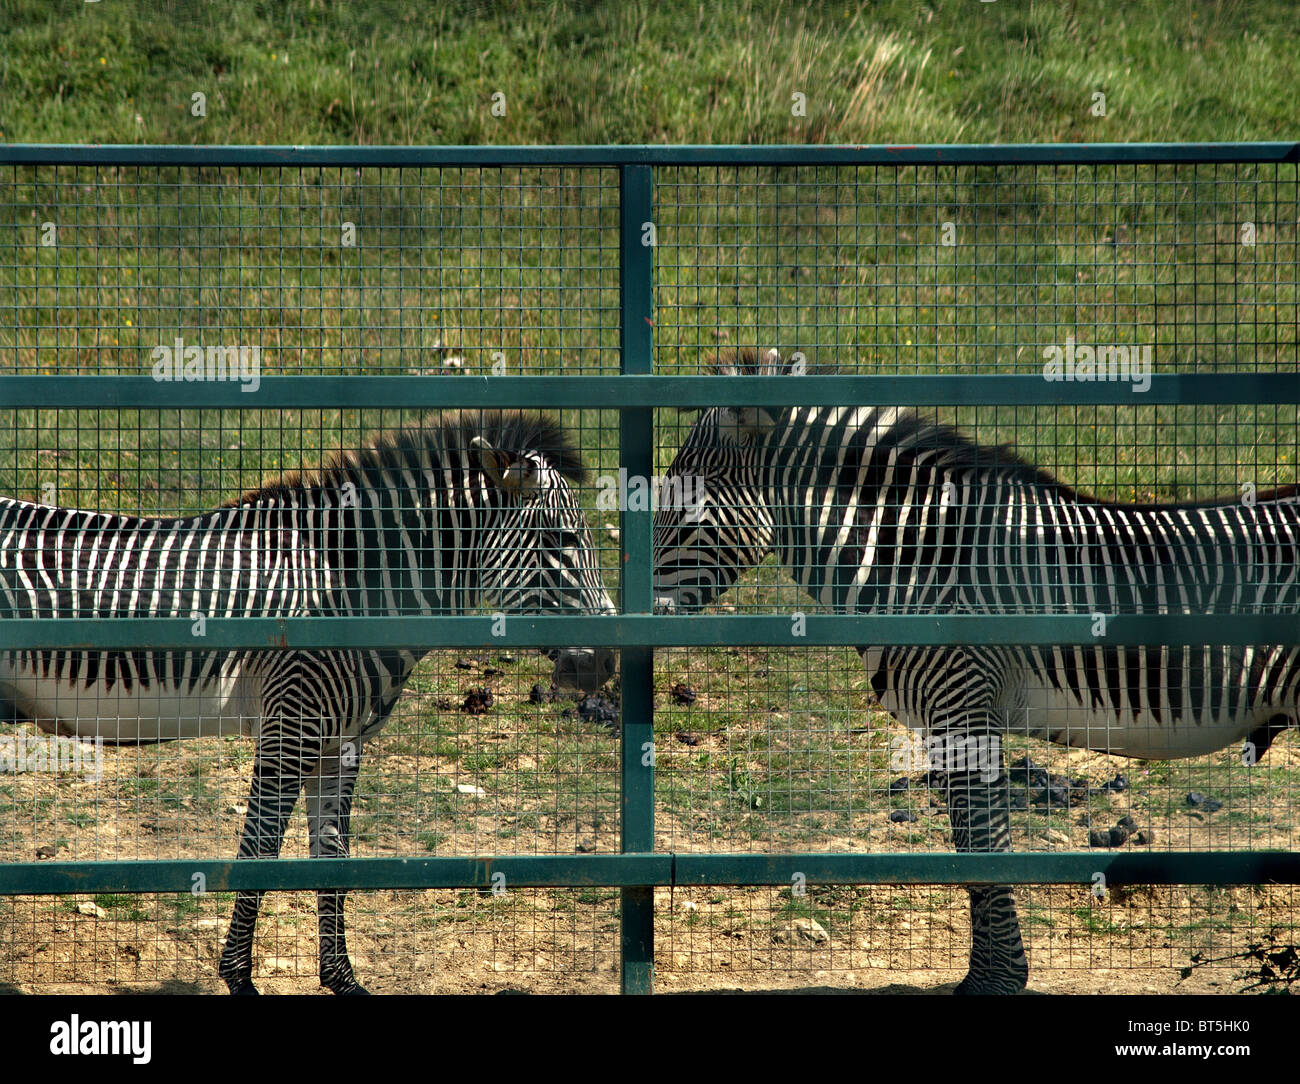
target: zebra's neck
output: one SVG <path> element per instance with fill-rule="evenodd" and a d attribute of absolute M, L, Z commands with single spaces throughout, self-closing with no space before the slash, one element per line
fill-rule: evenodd
<path fill-rule="evenodd" d="M 481 598 L 480 551 L 494 512 L 483 500 L 483 491 L 464 450 L 425 447 L 416 455 L 343 464 L 311 485 L 269 490 L 250 507 L 264 509 L 269 541 L 293 546 L 300 537 L 309 540 L 309 547 L 297 558 L 314 578 L 320 569 L 325 585 L 313 612 L 350 615 L 462 613 L 477 606 Z"/>

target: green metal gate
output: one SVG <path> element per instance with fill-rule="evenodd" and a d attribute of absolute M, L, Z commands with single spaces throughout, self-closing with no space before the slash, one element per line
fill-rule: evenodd
<path fill-rule="evenodd" d="M 946 409 L 1129 406 L 1134 392 L 1126 382 L 1046 382 L 1038 358 L 1005 360 L 1025 322 L 1014 291 L 1042 285 L 1018 276 L 999 214 L 1042 227 L 1027 244 L 1043 245 L 1066 187 L 1075 226 L 1086 222 L 1116 252 L 1131 245 L 1142 271 L 1186 246 L 1193 282 L 1126 279 L 1117 296 L 1092 301 L 1092 327 L 1124 323 L 1105 308 L 1134 307 L 1172 346 L 1176 364 L 1151 375 L 1143 406 L 1293 408 L 1300 400 L 1296 369 L 1298 144 L 949 147 L 612 147 L 564 148 L 0 147 L 0 311 L 13 319 L 0 333 L 0 410 L 149 410 L 527 408 L 618 411 L 619 466 L 631 477 L 656 474 L 656 408 L 750 405 L 895 403 Z M 561 199 L 592 200 L 617 238 L 617 266 L 584 262 L 590 242 L 578 231 L 571 271 L 598 278 L 617 303 L 600 327 L 617 335 L 590 348 L 618 364 L 529 374 L 513 370 L 444 375 L 345 375 L 340 369 L 262 375 L 253 394 L 237 383 L 160 383 L 136 369 L 136 355 L 100 341 L 76 373 L 41 373 L 49 349 L 81 348 L 86 325 L 41 335 L 50 282 L 42 277 L 46 197 L 84 182 L 125 190 L 147 180 L 181 207 L 208 198 L 190 178 L 246 177 L 255 192 L 343 190 L 353 177 L 379 176 L 398 192 L 423 189 L 425 171 L 465 171 L 461 191 L 536 189 L 580 178 Z M 649 993 L 654 983 L 654 888 L 667 886 L 920 885 L 1096 883 L 1238 885 L 1300 883 L 1300 856 L 1291 849 L 976 854 L 811 852 L 713 853 L 655 849 L 655 648 L 792 644 L 788 613 L 652 615 L 651 510 L 622 508 L 618 530 L 619 617 L 511 618 L 502 635 L 489 616 L 209 621 L 204 647 L 528 648 L 569 643 L 601 644 L 621 649 L 620 853 L 492 854 L 243 861 L 168 859 L 0 863 L 0 894 L 189 892 L 200 875 L 209 889 L 491 888 L 494 875 L 517 887 L 602 886 L 619 888 L 622 989 Z M 992 617 L 849 616 L 808 612 L 799 647 L 889 643 L 1096 644 L 1093 615 Z M 814 291 L 812 314 L 785 341 L 812 342 L 824 362 L 849 349 L 874 360 L 868 369 L 795 377 L 721 377 L 662 362 L 667 351 L 702 357 L 706 330 L 736 327 L 733 344 L 764 348 L 782 318 L 782 289 Z M 1254 614 L 1148 617 L 1110 614 L 1104 642 L 1143 645 L 1300 643 L 1295 615 Z M 66 623 L 31 620 L 0 621 L 0 649 L 194 647 L 188 619 Z M 847 252 L 873 252 L 875 304 L 899 313 L 894 328 L 920 327 L 930 339 L 886 338 L 841 300 L 852 275 L 802 286 L 801 248 L 818 274 Z M 972 304 L 926 267 L 946 259 L 945 222 L 973 236 L 971 262 L 956 278 L 972 284 Z M 70 291 L 104 286 L 78 280 L 76 247 L 141 209 L 126 199 L 73 226 Z M 691 284 L 683 250 L 713 244 L 730 282 Z M 835 194 L 833 206 L 791 210 L 781 198 L 804 185 Z M 217 232 L 253 228 L 268 208 L 237 202 Z M 958 332 L 949 340 L 939 309 L 922 318 L 921 295 L 950 299 Z M 882 229 L 863 241 L 861 213 L 879 202 L 894 219 Z M 509 233 L 479 221 L 479 250 L 506 252 Z M 1216 278 L 1221 247 L 1250 272 L 1225 285 Z M 168 252 L 172 234 L 155 222 L 152 252 Z M 280 268 L 281 277 L 323 275 L 322 265 Z M 454 225 L 463 237 L 474 198 L 464 196 Z M 1100 251 L 1069 265 L 1107 273 Z M 1281 447 L 1296 437 L 1285 413 L 1278 416 Z M 1273 462 L 1281 481 L 1294 481 L 1295 461 Z M 570 256 L 539 245 L 538 266 Z M 1086 324 L 1051 309 L 1050 327 Z M 1038 273 L 1053 262 L 1037 254 L 1027 265 Z M 473 264 L 454 284 L 472 291 Z M 580 315 L 601 306 L 580 294 Z M 1259 221 L 1236 219 L 1251 204 Z M 745 218 L 748 200 L 765 211 Z M 382 210 L 371 235 L 383 238 Z"/>

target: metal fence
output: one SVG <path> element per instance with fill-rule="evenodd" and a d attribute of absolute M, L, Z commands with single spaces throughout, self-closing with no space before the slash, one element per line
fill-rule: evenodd
<path fill-rule="evenodd" d="M 1244 766 L 1239 750 L 1152 767 L 1007 737 L 1024 770 L 1046 773 L 1045 801 L 1027 791 L 1010 854 L 952 854 L 904 734 L 876 709 L 854 644 L 1096 644 L 1093 614 L 838 614 L 816 606 L 766 564 L 703 615 L 653 615 L 651 504 L 632 495 L 666 468 L 688 427 L 678 411 L 717 405 L 885 404 L 916 407 L 1018 452 L 1083 491 L 1123 502 L 1201 499 L 1297 482 L 1299 145 L 1252 144 L 980 147 L 352 148 L 0 147 L 0 493 L 45 503 L 153 515 L 193 513 L 431 410 L 542 409 L 560 418 L 596 472 L 583 495 L 618 617 L 451 615 L 208 620 L 204 650 L 431 649 L 385 731 L 367 747 L 350 859 L 308 859 L 291 827 L 285 858 L 234 862 L 252 752 L 238 737 L 108 750 L 94 773 L 21 760 L 31 727 L 10 727 L 0 870 L 0 980 L 47 989 L 119 983 L 211 982 L 232 891 L 353 888 L 380 900 L 364 917 L 359 977 L 389 956 L 392 990 L 477 989 L 430 975 L 550 973 L 553 987 L 650 991 L 658 974 L 827 973 L 964 967 L 962 884 L 1032 884 L 1024 920 L 1034 966 L 1182 968 L 1210 960 L 1245 965 L 1266 946 L 1295 941 L 1300 747 L 1283 735 L 1265 763 Z M 0 649 L 194 650 L 190 618 L 43 619 L 0 619 Z M 1107 644 L 1300 644 L 1294 612 L 1107 616 Z M 558 700 L 531 648 L 601 644 L 621 651 L 618 685 L 598 698 Z M 1045 379 L 1045 358 L 1079 344 L 1150 347 L 1151 368 L 1121 380 Z M 313 907 L 294 894 L 268 914 L 257 948 L 262 977 L 313 975 L 297 931 Z M 157 377 L 157 349 L 253 349 L 254 363 L 224 380 Z M 711 357 L 728 348 L 797 350 L 816 370 L 800 376 L 711 376 Z M 1146 837 L 1090 850 L 1090 833 L 1133 815 Z"/>

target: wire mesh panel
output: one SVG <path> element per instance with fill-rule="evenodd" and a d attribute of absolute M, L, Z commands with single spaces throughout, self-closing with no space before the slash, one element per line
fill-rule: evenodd
<path fill-rule="evenodd" d="M 718 347 L 803 351 L 811 363 L 839 372 L 1042 374 L 1048 348 L 1125 348 L 1122 378 L 1140 385 L 1146 372 L 1291 371 L 1297 334 L 1296 281 L 1297 178 L 1294 163 L 1139 163 L 1115 161 L 1066 164 L 671 167 L 657 173 L 657 364 L 660 371 L 704 371 Z M 1085 381 L 1081 349 L 1060 362 L 1063 379 Z"/>
<path fill-rule="evenodd" d="M 440 168 L 172 168 L 161 166 L 7 167 L 3 250 L 9 271 L 0 306 L 11 311 L 0 332 L 8 373 L 149 373 L 175 345 L 241 350 L 241 383 L 276 374 L 429 374 L 617 371 L 617 174 L 607 169 Z"/>

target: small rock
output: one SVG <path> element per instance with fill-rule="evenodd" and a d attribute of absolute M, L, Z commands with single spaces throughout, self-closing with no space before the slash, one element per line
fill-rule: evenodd
<path fill-rule="evenodd" d="M 508 654 L 497 655 L 497 662 L 506 665 L 511 665 L 515 664 L 517 660 L 516 657 Z"/>
<path fill-rule="evenodd" d="M 697 699 L 697 695 L 694 690 L 681 683 L 675 683 L 670 690 L 674 703 L 678 705 L 687 706 L 694 704 Z"/>
<path fill-rule="evenodd" d="M 1137 823 L 1131 815 L 1126 815 L 1118 820 L 1117 825 L 1131 832 L 1136 831 L 1138 827 Z"/>
<path fill-rule="evenodd" d="M 1047 829 L 1042 834 L 1042 838 L 1049 842 L 1057 844 L 1065 845 L 1070 843 L 1070 838 L 1068 834 L 1056 829 Z"/>
<path fill-rule="evenodd" d="M 910 810 L 895 809 L 888 814 L 888 820 L 892 823 L 912 823 L 918 820 L 918 815 L 914 812 Z"/>
<path fill-rule="evenodd" d="M 85 901 L 78 904 L 76 909 L 79 914 L 93 917 L 97 919 L 105 919 L 108 917 L 106 911 L 94 902 L 90 901 Z"/>
<path fill-rule="evenodd" d="M 463 795 L 476 796 L 485 796 L 486 792 L 481 788 L 472 784 L 464 783 L 458 783 L 455 788 L 456 792 Z"/>
<path fill-rule="evenodd" d="M 592 853 L 597 849 L 594 840 L 588 839 L 579 840 L 576 846 L 576 851 L 583 854 Z"/>
<path fill-rule="evenodd" d="M 795 920 L 777 932 L 774 936 L 774 940 L 786 944 L 794 944 L 805 941 L 815 944 L 824 944 L 830 941 L 830 935 L 816 920 L 802 918 Z"/>
<path fill-rule="evenodd" d="M 1129 789 L 1129 782 L 1126 776 L 1121 773 L 1103 785 L 1105 790 L 1114 793 L 1120 793 Z"/>
<path fill-rule="evenodd" d="M 455 668 L 465 670 L 470 670 L 474 669 L 474 663 L 467 659 L 462 658 L 458 658 L 454 664 Z"/>
<path fill-rule="evenodd" d="M 193 924 L 194 929 L 198 930 L 211 931 L 223 929 L 226 920 L 218 918 L 203 918 L 195 921 Z"/>
<path fill-rule="evenodd" d="M 435 701 L 435 707 L 440 711 L 448 711 L 452 709 L 452 702 L 449 698 L 441 697 Z"/>
<path fill-rule="evenodd" d="M 686 912 L 695 912 L 698 910 L 698 906 L 694 901 L 688 900 L 682 901 L 681 909 Z"/>
<path fill-rule="evenodd" d="M 35 850 L 35 857 L 38 859 L 51 859 L 55 857 L 57 853 L 57 846 L 53 845 L 43 845 Z"/>
<path fill-rule="evenodd" d="M 1139 830 L 1134 837 L 1134 842 L 1139 845 L 1148 845 L 1154 843 L 1155 837 L 1154 829 L 1148 828 Z"/>
<path fill-rule="evenodd" d="M 1111 847 L 1109 832 L 1098 830 L 1091 830 L 1088 837 L 1089 847 L 1100 848 Z"/>
<path fill-rule="evenodd" d="M 907 777 L 900 777 L 889 784 L 887 791 L 890 794 L 897 794 L 902 793 L 910 789 L 911 785 L 911 780 Z"/>
<path fill-rule="evenodd" d="M 232 815 L 246 815 L 248 811 L 248 807 L 246 803 L 242 802 L 235 802 L 225 808 L 225 813 Z"/>
<path fill-rule="evenodd" d="M 1207 812 L 1211 813 L 1220 810 L 1223 806 L 1222 801 L 1212 797 L 1207 797 L 1202 808 Z"/>
<path fill-rule="evenodd" d="M 550 702 L 555 699 L 555 695 L 554 690 L 548 690 L 539 683 L 534 683 L 530 689 L 529 698 L 529 703 L 540 704 Z"/>
<path fill-rule="evenodd" d="M 1186 804 L 1190 807 L 1199 807 L 1205 804 L 1206 800 L 1205 796 L 1198 792 L 1189 792 L 1186 796 Z"/>
<path fill-rule="evenodd" d="M 1122 846 L 1127 841 L 1129 834 L 1125 828 L 1118 825 L 1109 829 L 1108 836 L 1109 846 L 1114 847 Z"/>
<path fill-rule="evenodd" d="M 506 672 L 502 669 L 489 666 L 484 669 L 483 676 L 486 679 L 498 676 L 501 676 Z"/>
<path fill-rule="evenodd" d="M 460 710 L 468 714 L 475 715 L 486 714 L 494 704 L 494 696 L 490 690 L 482 688 L 475 688 L 470 690 Z"/>
<path fill-rule="evenodd" d="M 678 732 L 675 736 L 677 741 L 688 746 L 694 747 L 699 745 L 700 741 L 699 736 L 688 732 Z"/>

